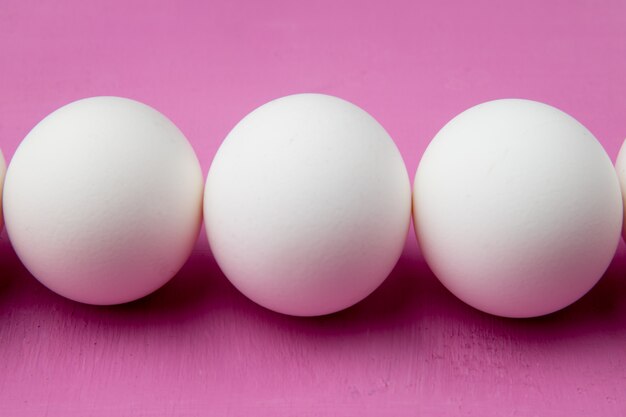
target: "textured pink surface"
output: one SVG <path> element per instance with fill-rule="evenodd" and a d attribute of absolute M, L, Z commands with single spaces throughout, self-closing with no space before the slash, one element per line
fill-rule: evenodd
<path fill-rule="evenodd" d="M 409 237 L 404 256 L 387 282 L 365 301 L 345 312 L 317 319 L 294 319 L 258 308 L 234 290 L 218 270 L 202 237 L 188 264 L 169 285 L 146 299 L 118 307 L 96 308 L 63 300 L 36 282 L 18 262 L 3 233 L 0 245 L 0 416 L 194 416 L 198 415 L 283 416 L 347 415 L 608 416 L 626 414 L 626 252 L 622 246 L 604 279 L 586 298 L 560 313 L 534 320 L 506 320 L 479 313 L 454 298 L 435 279 L 421 260 L 413 235 Z M 594 132 L 614 159 L 626 131 L 626 2 L 583 1 L 363 2 L 176 2 L 73 1 L 41 2 L 0 1 L 0 144 L 8 158 L 32 126 L 50 111 L 70 101 L 92 95 L 121 95 L 144 101 L 168 115 L 190 138 L 206 170 L 222 138 L 243 115 L 270 99 L 290 93 L 312 91 L 337 95 L 359 104 L 377 118 L 396 140 L 412 175 L 427 143 L 442 125 L 457 113 L 478 102 L 501 97 L 521 97 L 545 101 L 570 113 Z"/>

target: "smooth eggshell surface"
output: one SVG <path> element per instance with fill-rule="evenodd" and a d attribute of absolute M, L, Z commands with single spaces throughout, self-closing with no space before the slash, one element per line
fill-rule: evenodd
<path fill-rule="evenodd" d="M 600 279 L 613 257 L 619 240 L 622 223 L 622 203 L 618 180 L 610 160 L 601 145 L 587 129 L 570 116 L 548 105 L 526 100 L 509 99 L 489 102 L 473 107 L 454 118 L 435 137 L 424 154 L 417 171 L 414 186 L 414 219 L 417 235 L 424 257 L 435 274 L 450 291 L 467 303 L 486 312 L 507 317 L 526 317 L 543 315 L 561 309 L 580 298 Z"/>
<path fill-rule="evenodd" d="M 2 228 L 3 224 L 3 216 L 2 207 L 1 209 L 2 204 L 3 188 L 6 171 L 6 163 L 2 152 L 0 149 L 0 229 Z"/>
<path fill-rule="evenodd" d="M 355 105 L 334 97 L 316 94 L 300 94 L 277 99 L 258 108 L 238 123 L 222 144 L 211 166 L 206 183 L 204 208 L 205 222 L 212 251 L 225 274 L 234 285 L 252 300 L 272 310 L 290 315 L 309 316 L 331 313 L 348 307 L 364 298 L 380 285 L 393 268 L 403 249 L 410 221 L 410 183 L 401 155 L 391 138 L 373 118 Z"/>
<path fill-rule="evenodd" d="M 616 168 L 621 188 L 623 199 L 624 206 L 626 207 L 626 140 L 622 145 L 618 154 L 616 162 Z M 623 229 L 622 233 L 626 238 L 626 210 L 623 215 L 625 215 L 623 225 Z"/>
<path fill-rule="evenodd" d="M 4 194 L 4 214 L 9 237 L 19 257 L 32 274 L 47 287 L 68 298 L 85 303 L 106 305 L 126 302 L 145 296 L 160 287 L 176 274 L 190 254 L 200 229 L 203 182 L 200 166 L 192 147 L 174 124 L 156 110 L 132 100 L 113 97 L 96 97 L 73 102 L 50 114 L 31 131 L 18 147 L 7 171 Z"/>

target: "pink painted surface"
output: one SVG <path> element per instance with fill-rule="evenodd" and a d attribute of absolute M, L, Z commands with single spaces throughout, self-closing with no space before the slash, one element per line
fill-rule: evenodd
<path fill-rule="evenodd" d="M 97 308 L 66 301 L 45 289 L 20 265 L 3 232 L 0 244 L 0 416 L 325 416 L 330 415 L 393 416 L 617 416 L 626 414 L 626 251 L 622 245 L 608 273 L 591 293 L 567 310 L 536 320 L 506 320 L 482 314 L 460 303 L 439 284 L 422 261 L 414 237 L 410 235 L 404 255 L 386 283 L 365 301 L 342 313 L 315 319 L 296 319 L 272 313 L 249 302 L 228 283 L 213 260 L 202 236 L 192 257 L 172 282 L 150 297 L 124 306 Z M 626 130 L 626 2 L 569 1 L 377 2 L 354 1 L 186 2 L 67 1 L 47 2 L 4 0 L 0 2 L 0 144 L 8 159 L 31 127 L 52 110 L 72 100 L 93 95 L 121 95 L 144 101 L 168 115 L 190 138 L 206 171 L 222 138 L 244 114 L 272 98 L 296 92 L 324 92 L 356 102 L 376 117 L 396 140 L 412 176 L 428 140 L 455 114 L 477 103 L 500 97 L 522 97 L 544 101 L 571 113 L 595 133 L 614 160 Z"/>

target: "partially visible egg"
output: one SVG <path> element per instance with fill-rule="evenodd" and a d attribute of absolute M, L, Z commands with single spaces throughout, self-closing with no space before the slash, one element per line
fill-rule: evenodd
<path fill-rule="evenodd" d="M 4 156 L 1 150 L 0 151 L 0 229 L 2 228 L 3 224 L 3 219 L 2 204 L 3 188 L 6 171 L 6 164 Z"/>
<path fill-rule="evenodd" d="M 616 168 L 621 188 L 623 199 L 623 204 L 626 209 L 626 140 L 622 145 L 618 154 L 616 162 Z M 626 210 L 624 213 L 623 231 L 622 233 L 626 238 Z"/>
<path fill-rule="evenodd" d="M 217 152 L 207 177 L 204 205 L 205 225 L 212 251 L 220 267 L 231 282 L 250 299 L 271 310 L 296 316 L 312 316 L 332 313 L 353 305 L 375 290 L 387 277 L 401 254 L 409 227 L 411 207 L 410 183 L 403 160 L 395 144 L 381 125 L 362 109 L 339 98 L 317 94 L 298 94 L 277 99 L 258 108 L 241 120 L 229 134 Z"/>
<path fill-rule="evenodd" d="M 48 115 L 23 140 L 13 156 L 6 175 L 3 207 L 9 238 L 19 257 L 30 272 L 47 287 L 61 295 L 80 302 L 101 305 L 123 303 L 143 297 L 160 287 L 176 274 L 187 259 L 197 238 L 201 223 L 203 180 L 199 162 L 190 144 L 174 124 L 153 108 L 132 100 L 114 97 L 94 97 L 73 102 Z"/>
<path fill-rule="evenodd" d="M 563 308 L 583 296 L 602 276 L 613 257 L 619 240 L 623 214 L 619 183 L 611 162 L 601 145 L 585 127 L 567 114 L 551 106 L 527 100 L 507 99 L 480 104 L 460 114 L 443 127 L 427 148 L 417 170 L 414 186 L 414 219 L 417 236 L 425 259 L 434 273 L 451 292 L 473 307 L 492 314 L 510 317 L 528 317 L 544 315 Z"/>

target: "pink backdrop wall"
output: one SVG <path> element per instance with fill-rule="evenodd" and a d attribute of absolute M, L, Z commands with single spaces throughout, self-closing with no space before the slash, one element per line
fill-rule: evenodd
<path fill-rule="evenodd" d="M 400 263 L 383 286 L 369 298 L 349 310 L 323 318 L 299 319 L 274 314 L 249 302 L 225 281 L 202 236 L 189 262 L 170 284 L 143 300 L 123 306 L 98 308 L 67 301 L 45 289 L 20 265 L 3 232 L 0 241 L 0 416 L 318 416 L 341 415 L 380 416 L 617 416 L 626 414 L 626 251 L 622 245 L 606 276 L 583 300 L 561 312 L 534 320 L 509 320 L 488 316 L 463 305 L 443 288 L 425 266 L 412 234 Z M 412 177 L 423 150 L 441 126 L 460 111 L 488 99 L 519 96 L 551 103 L 578 118 L 598 137 L 614 160 L 626 132 L 626 2 L 622 1 L 335 1 L 134 1 L 38 1 L 0 0 L 0 145 L 8 160 L 25 134 L 46 114 L 69 101 L 92 95 L 122 95 L 146 102 L 168 115 L 190 138 L 206 171 L 219 144 L 233 125 L 250 110 L 273 98 L 296 92 L 320 92 L 341 96 L 365 108 L 384 125 L 398 143 Z"/>

